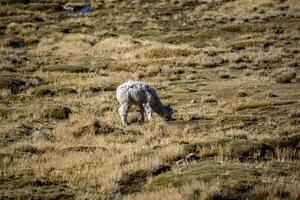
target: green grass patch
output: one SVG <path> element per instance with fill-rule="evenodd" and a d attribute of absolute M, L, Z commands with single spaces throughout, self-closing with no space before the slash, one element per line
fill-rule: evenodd
<path fill-rule="evenodd" d="M 190 151 L 195 152 L 199 152 L 200 155 L 204 157 L 219 156 L 226 160 L 230 159 L 243 161 L 250 160 L 255 160 L 265 158 L 268 152 L 272 153 L 274 149 L 269 145 L 262 142 L 248 140 L 246 139 L 240 139 L 237 137 L 226 137 L 219 139 L 212 139 L 214 140 L 199 143 L 186 145 L 185 149 L 190 149 Z M 211 151 L 207 151 L 207 149 L 211 149 Z M 206 153 L 202 153 L 204 150 Z"/>
<path fill-rule="evenodd" d="M 76 73 L 80 73 L 89 72 L 89 68 L 84 66 L 78 66 L 66 65 L 62 65 L 60 66 L 51 66 L 43 68 L 42 71 L 53 72 L 61 72 Z"/>
<path fill-rule="evenodd" d="M 249 121 L 254 122 L 258 120 L 257 117 L 252 116 L 248 115 L 228 115 L 221 117 L 220 122 L 234 122 Z"/>
<path fill-rule="evenodd" d="M 274 138 L 268 138 L 263 140 L 264 143 L 269 145 L 273 148 L 275 149 L 278 148 L 290 148 L 299 149 L 300 147 L 300 134 L 295 134 L 293 135 L 284 137 Z"/>
<path fill-rule="evenodd" d="M 152 190 L 165 187 L 178 187 L 196 181 L 202 181 L 209 184 L 213 184 L 215 181 L 220 180 L 223 188 L 226 188 L 235 192 L 244 192 L 249 191 L 251 187 L 255 184 L 261 183 L 260 177 L 251 175 L 257 171 L 257 169 L 237 164 L 233 164 L 227 163 L 222 164 L 212 160 L 210 161 L 205 161 L 189 165 L 188 167 L 182 169 L 182 173 L 177 173 L 173 171 L 168 172 L 153 178 L 151 182 L 146 185 L 147 189 Z"/>
<path fill-rule="evenodd" d="M 11 176 L 7 177 L 3 176 L 0 176 L 0 180 L 1 186 L 0 191 L 0 195 L 2 199 L 74 199 L 74 194 L 72 190 L 68 186 L 62 182 L 57 182 L 44 178 L 38 178 L 33 176 L 25 175 L 21 175 L 17 176 Z"/>
<path fill-rule="evenodd" d="M 227 158 L 233 159 L 237 159 L 241 161 L 246 160 L 254 160 L 258 158 L 262 158 L 265 156 L 268 151 L 272 151 L 271 147 L 263 143 L 254 141 L 244 140 L 233 140 L 225 145 L 222 153 L 224 158 L 229 159 Z"/>
<path fill-rule="evenodd" d="M 188 88 L 177 88 L 173 90 L 170 91 L 175 94 L 186 93 L 192 93 L 197 92 L 197 90 Z"/>
<path fill-rule="evenodd" d="M 236 33 L 243 32 L 244 30 L 245 29 L 241 26 L 237 25 L 225 25 L 227 26 L 223 26 L 220 30 L 225 32 Z"/>
<path fill-rule="evenodd" d="M 149 49 L 149 50 L 145 52 L 145 57 L 148 58 L 167 58 L 179 56 L 187 56 L 194 55 L 198 52 L 196 50 L 188 49 L 187 48 L 183 49 L 184 48 L 178 49 L 174 49 L 166 47 L 158 47 L 160 48 L 155 48 Z"/>
<path fill-rule="evenodd" d="M 58 95 L 63 95 L 74 94 L 78 92 L 74 89 L 69 87 L 64 87 L 56 89 L 50 86 L 41 86 L 37 88 L 33 91 L 34 96 L 37 97 L 51 96 Z"/>
<path fill-rule="evenodd" d="M 146 189 L 151 190 L 156 190 L 168 187 L 181 187 L 194 182 L 204 182 L 206 186 L 216 187 L 220 190 L 210 194 L 211 199 L 265 199 L 277 197 L 281 197 L 281 192 L 275 193 L 270 190 L 267 192 L 262 193 L 256 188 L 265 187 L 265 180 L 274 180 L 274 177 L 283 176 L 281 175 L 297 177 L 299 173 L 294 174 L 300 164 L 292 163 L 283 163 L 273 162 L 269 164 L 251 165 L 235 163 L 222 163 L 212 160 L 208 160 L 197 163 L 191 164 L 184 168 L 179 172 L 175 170 L 164 173 L 154 178 L 146 185 Z M 293 191 L 286 191 L 286 196 L 292 195 Z M 200 191 L 200 194 L 206 193 L 206 191 Z M 201 188 L 197 191 L 201 190 Z"/>
<path fill-rule="evenodd" d="M 205 148 L 213 146 L 223 146 L 228 143 L 234 140 L 233 138 L 229 137 L 225 137 L 221 138 L 217 138 L 219 139 L 214 138 L 210 138 L 206 141 L 198 143 L 193 144 L 189 144 L 185 146 L 186 149 L 190 149 L 194 151 L 201 151 L 201 148 Z"/>
<path fill-rule="evenodd" d="M 194 40 L 195 40 L 194 36 L 190 35 L 185 35 L 179 34 L 179 35 L 163 36 L 162 38 L 156 39 L 156 41 L 168 43 L 172 44 L 176 44 L 189 43 Z"/>
<path fill-rule="evenodd" d="M 261 41 L 256 39 L 250 39 L 252 40 L 248 40 L 236 41 L 226 45 L 225 47 L 227 48 L 236 49 L 245 49 L 247 47 L 259 46 L 261 43 Z"/>
<path fill-rule="evenodd" d="M 217 35 L 218 35 L 216 30 L 208 29 L 203 31 L 202 31 L 194 35 L 198 38 L 203 39 L 210 39 Z"/>
<path fill-rule="evenodd" d="M 263 101 L 257 102 L 243 103 L 239 105 L 235 108 L 236 111 L 240 111 L 248 109 L 255 109 L 264 107 L 268 107 L 284 105 L 292 104 L 297 103 L 297 101 L 287 100 L 278 100 L 276 101 Z"/>

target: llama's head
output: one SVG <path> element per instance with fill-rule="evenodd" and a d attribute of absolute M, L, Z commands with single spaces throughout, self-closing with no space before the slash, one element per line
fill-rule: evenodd
<path fill-rule="evenodd" d="M 164 107 L 163 116 L 165 119 L 165 120 L 169 121 L 172 120 L 173 109 L 169 106 L 171 105 L 166 106 Z"/>

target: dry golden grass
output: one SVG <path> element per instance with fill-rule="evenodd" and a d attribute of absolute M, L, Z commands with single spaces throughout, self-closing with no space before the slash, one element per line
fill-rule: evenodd
<path fill-rule="evenodd" d="M 86 1 L 92 5 L 93 12 L 86 14 L 69 14 L 59 9 L 59 1 L 48 3 L 39 1 L 34 5 L 8 4 L 0 8 L 0 20 L 4 23 L 0 27 L 0 127 L 0 180 L 4 182 L 0 189 L 0 196 L 4 198 L 21 199 L 39 198 L 44 199 L 64 198 L 91 199 L 233 199 L 299 199 L 299 118 L 297 114 L 300 96 L 298 82 L 284 84 L 275 82 L 272 76 L 275 70 L 289 66 L 295 74 L 299 74 L 299 53 L 298 40 L 300 33 L 296 21 L 299 14 L 296 0 L 289 0 L 283 3 L 272 0 L 250 0 L 224 1 L 202 4 L 192 1 L 146 1 L 149 3 L 105 1 Z M 130 127 L 122 128 L 117 110 L 119 105 L 115 97 L 116 86 L 129 79 L 143 80 L 155 87 L 164 104 L 170 104 L 174 109 L 174 120 L 166 122 L 154 114 L 154 120 L 140 125 L 137 120 L 138 110 L 135 106 L 129 114 Z M 71 112 L 68 119 L 46 117 L 48 110 L 58 106 L 69 108 Z M 194 157 L 181 167 L 175 163 L 179 160 L 185 159 L 190 152 Z M 42 19 L 37 18 L 34 6 L 44 8 L 38 14 Z M 82 4 L 74 1 L 65 1 L 69 6 Z M 25 43 L 25 48 L 18 48 L 19 39 Z M 54 94 L 48 95 L 37 91 L 50 90 Z M 244 90 L 248 95 L 241 97 L 236 94 Z M 34 77 L 44 80 L 39 85 Z M 268 95 L 269 90 L 277 95 Z"/>

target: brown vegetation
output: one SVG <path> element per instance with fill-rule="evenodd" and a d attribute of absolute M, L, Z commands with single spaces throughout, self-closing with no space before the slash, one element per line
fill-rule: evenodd
<path fill-rule="evenodd" d="M 299 113 L 300 99 L 299 67 L 300 51 L 299 45 L 300 31 L 299 26 L 300 8 L 298 0 L 237 0 L 233 1 L 221 0 L 169 0 L 113 1 L 87 0 L 82 3 L 71 0 L 63 1 L 67 7 L 73 7 L 73 11 L 65 11 L 60 1 L 24 0 L 1 0 L 0 8 L 0 199 L 192 199 L 299 199 L 300 176 L 299 172 L 300 162 L 300 117 Z M 156 89 L 164 104 L 170 104 L 174 109 L 174 119 L 168 122 L 162 121 L 155 115 L 153 121 L 140 125 L 138 121 L 138 108 L 133 107 L 129 117 L 129 127 L 123 129 L 117 113 L 118 104 L 115 98 L 115 87 L 129 79 L 136 79 L 147 82 Z M 91 12 L 82 13 L 81 9 L 91 5 Z"/>

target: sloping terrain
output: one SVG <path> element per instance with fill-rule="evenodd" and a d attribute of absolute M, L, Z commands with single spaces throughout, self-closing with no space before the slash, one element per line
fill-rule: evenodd
<path fill-rule="evenodd" d="M 22 0 L 1 0 L 0 5 L 0 177 L 0 199 L 248 199 L 300 199 L 300 3 L 296 0 L 145 0 L 136 1 L 96 0 L 74 1 Z M 129 79 L 145 81 L 155 87 L 164 104 L 170 104 L 175 110 L 173 121 L 166 122 L 155 115 L 153 121 L 139 125 L 137 108 L 132 108 L 129 117 L 130 126 L 125 128 L 121 126 L 115 92 L 117 86 Z"/>

